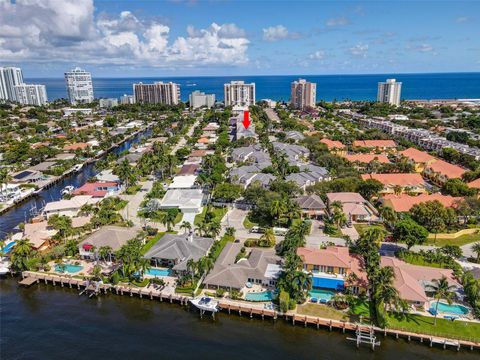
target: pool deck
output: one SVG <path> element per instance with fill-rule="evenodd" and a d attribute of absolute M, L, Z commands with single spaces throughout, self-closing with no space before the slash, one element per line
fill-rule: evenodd
<path fill-rule="evenodd" d="M 275 320 L 281 317 L 295 325 L 301 324 L 306 327 L 327 328 L 331 331 L 334 329 L 340 330 L 344 333 L 348 330 L 349 332 L 358 330 L 369 331 L 372 329 L 376 332 L 383 333 L 385 336 L 390 335 L 396 338 L 403 337 L 409 340 L 416 339 L 431 346 L 435 344 L 443 346 L 444 350 L 447 346 L 454 347 L 457 351 L 462 347 L 472 350 L 476 349 L 480 349 L 480 342 L 435 337 L 429 335 L 391 329 L 385 329 L 368 325 L 298 314 L 291 311 L 284 313 L 274 310 L 264 308 L 262 302 L 255 303 L 225 299 L 219 299 L 219 306 L 222 310 L 231 314 L 232 311 L 240 316 L 249 314 L 250 318 L 254 317 L 269 318 Z M 101 294 L 114 293 L 118 295 L 124 295 L 131 296 L 136 295 L 154 300 L 174 302 L 187 306 L 189 301 L 193 297 L 182 294 L 172 293 L 168 294 L 161 289 L 132 287 L 127 285 L 121 285 L 101 284 L 99 288 Z M 54 285 L 60 284 L 62 287 L 67 286 L 71 288 L 83 289 L 89 285 L 88 281 L 69 276 L 28 271 L 22 272 L 22 279 L 20 283 L 24 281 L 32 284 L 43 282 L 46 284 L 50 283 Z"/>

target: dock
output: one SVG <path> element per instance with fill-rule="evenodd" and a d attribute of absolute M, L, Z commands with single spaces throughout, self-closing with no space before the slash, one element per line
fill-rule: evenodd
<path fill-rule="evenodd" d="M 462 348 L 471 350 L 480 349 L 480 342 L 443 338 L 435 336 L 385 328 L 381 328 L 366 324 L 351 323 L 347 321 L 330 319 L 298 314 L 292 312 L 282 313 L 273 309 L 265 309 L 256 304 L 250 304 L 246 302 L 226 299 L 219 299 L 218 304 L 219 309 L 225 313 L 265 320 L 270 319 L 274 321 L 280 318 L 294 325 L 301 325 L 305 327 L 309 327 L 340 331 L 344 333 L 354 333 L 357 337 L 349 339 L 361 344 L 369 344 L 373 349 L 381 343 L 374 334 L 381 334 L 385 337 L 391 336 L 397 339 L 401 337 L 409 341 L 417 340 L 430 346 L 436 345 L 445 348 L 449 347 L 458 351 Z M 86 293 L 92 296 L 99 296 L 107 293 L 125 296 L 144 298 L 161 302 L 177 303 L 182 306 L 188 306 L 192 297 L 187 295 L 175 293 L 167 293 L 159 289 L 140 288 L 124 284 L 117 285 L 97 283 L 93 286 L 91 281 L 64 275 L 60 275 L 28 271 L 23 271 L 19 285 L 30 286 L 35 283 L 42 282 L 56 286 L 75 288 L 80 291 L 79 295 Z"/>

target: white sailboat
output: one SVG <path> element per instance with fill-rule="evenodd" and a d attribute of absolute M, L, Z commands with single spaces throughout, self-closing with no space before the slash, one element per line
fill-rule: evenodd
<path fill-rule="evenodd" d="M 191 299 L 190 302 L 196 307 L 202 311 L 206 311 L 213 312 L 213 313 L 218 312 L 219 308 L 218 307 L 218 301 L 212 299 L 212 298 L 204 296 L 199 298 Z"/>

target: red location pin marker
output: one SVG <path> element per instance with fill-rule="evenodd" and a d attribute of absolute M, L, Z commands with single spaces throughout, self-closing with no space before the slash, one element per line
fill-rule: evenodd
<path fill-rule="evenodd" d="M 247 128 L 248 130 L 249 124 L 250 126 L 249 112 L 250 111 L 244 111 L 244 117 L 243 122 L 242 122 L 246 130 Z"/>

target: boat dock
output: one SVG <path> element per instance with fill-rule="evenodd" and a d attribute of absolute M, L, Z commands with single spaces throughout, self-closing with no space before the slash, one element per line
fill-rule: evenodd
<path fill-rule="evenodd" d="M 271 319 L 275 321 L 280 317 L 290 322 L 294 325 L 302 325 L 306 327 L 322 328 L 331 331 L 335 330 L 357 334 L 355 341 L 359 341 L 358 345 L 366 342 L 373 348 L 379 345 L 378 337 L 372 337 L 372 333 L 383 334 L 384 337 L 391 336 L 397 339 L 417 340 L 421 343 L 426 343 L 431 347 L 435 345 L 442 346 L 445 350 L 448 346 L 458 351 L 462 348 L 471 350 L 480 349 L 480 342 L 464 340 L 457 340 L 398 330 L 376 327 L 366 324 L 362 324 L 298 314 L 292 312 L 282 313 L 276 310 L 262 308 L 258 305 L 251 305 L 245 302 L 223 299 L 218 301 L 219 309 L 229 314 L 247 315 L 251 318 Z M 166 293 L 158 289 L 141 288 L 125 285 L 98 284 L 92 287 L 92 281 L 68 276 L 28 271 L 24 271 L 18 284 L 28 287 L 41 282 L 46 284 L 59 285 L 63 287 L 76 288 L 82 292 L 98 295 L 107 293 L 131 297 L 136 296 L 162 302 L 165 301 L 187 306 L 192 297 L 184 294 Z M 367 334 L 368 339 L 363 335 Z"/>

